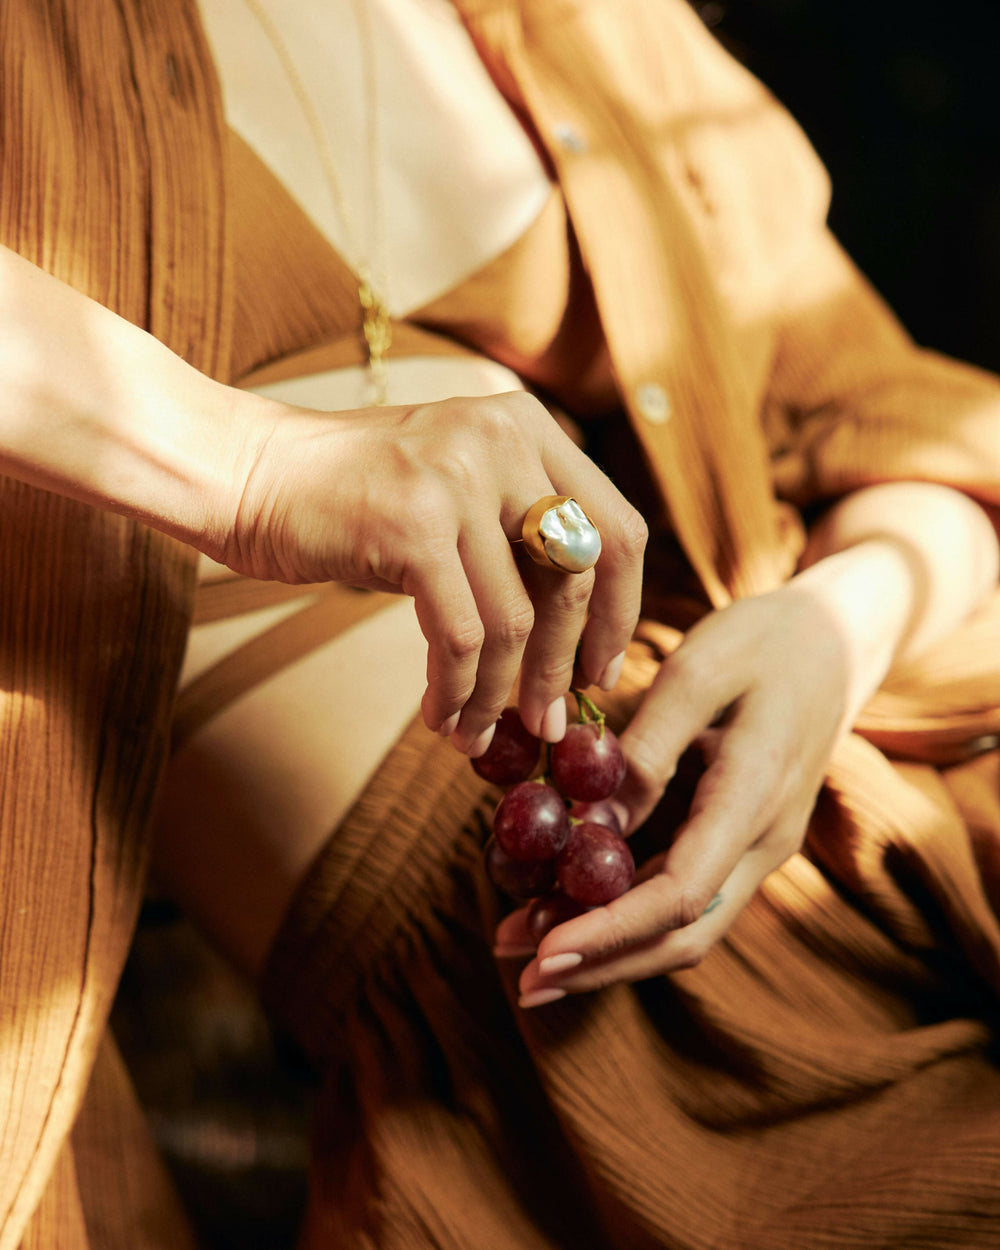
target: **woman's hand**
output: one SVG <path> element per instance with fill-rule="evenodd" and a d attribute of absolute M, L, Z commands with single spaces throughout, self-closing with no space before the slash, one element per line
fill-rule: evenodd
<path fill-rule="evenodd" d="M 610 685 L 638 616 L 645 524 L 538 402 L 522 393 L 331 415 L 285 405 L 211 381 L 143 331 L 9 251 L 0 247 L 0 471 L 32 484 L 142 521 L 251 576 L 297 582 L 344 581 L 392 588 L 413 595 L 430 650 L 424 715 L 429 727 L 454 731 L 456 746 L 483 751 L 524 658 L 520 703 L 528 727 L 554 741 L 565 729 L 563 697 L 569 686 L 582 631 L 577 680 Z M 541 495 L 575 496 L 600 529 L 604 549 L 594 572 L 571 577 L 542 569 L 511 553 L 525 514 Z"/>
<path fill-rule="evenodd" d="M 245 482 L 239 483 L 235 522 L 215 557 L 243 574 L 292 582 L 341 581 L 411 594 L 429 649 L 427 690 L 422 705 L 425 722 L 474 755 L 484 750 L 521 669 L 519 704 L 527 728 L 554 742 L 565 732 L 565 696 L 573 678 L 610 687 L 617 678 L 623 652 L 638 618 L 645 525 L 601 471 L 566 436 L 539 402 L 522 392 L 329 415 L 277 405 L 255 449 Z M 602 553 L 594 571 L 572 576 L 541 568 L 510 545 L 519 539 L 523 517 L 538 497 L 559 494 L 574 496 L 601 531 Z"/>
<path fill-rule="evenodd" d="M 701 620 L 664 664 L 632 723 L 620 737 L 630 768 L 618 796 L 627 809 L 627 832 L 639 826 L 654 808 L 686 748 L 699 743 L 708 762 L 687 818 L 669 848 L 639 867 L 636 886 L 618 900 L 559 926 L 545 937 L 521 978 L 522 1005 L 535 1006 L 562 995 L 694 966 L 730 927 L 766 876 L 799 848 L 834 744 L 879 684 L 909 623 L 914 597 L 909 565 L 891 544 L 872 541 L 834 555 L 774 592 L 736 603 Z M 506 918 L 496 933 L 499 951 L 527 943 L 522 910 Z"/>

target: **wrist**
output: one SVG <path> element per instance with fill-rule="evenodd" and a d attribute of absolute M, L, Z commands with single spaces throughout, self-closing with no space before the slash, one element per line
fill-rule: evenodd
<path fill-rule="evenodd" d="M 268 402 L 223 385 L 200 373 L 143 330 L 4 249 L 0 249 L 0 370 L 5 399 L 0 418 L 0 471 L 33 485 L 140 520 L 214 556 L 222 551 L 238 506 L 240 486 L 269 428 Z"/>
<path fill-rule="evenodd" d="M 821 609 L 836 633 L 847 657 L 850 676 L 846 700 L 847 715 L 853 717 L 881 685 L 910 631 L 921 600 L 920 567 L 902 543 L 890 537 L 873 537 L 826 556 L 793 578 L 788 585 L 789 592 L 808 596 Z"/>

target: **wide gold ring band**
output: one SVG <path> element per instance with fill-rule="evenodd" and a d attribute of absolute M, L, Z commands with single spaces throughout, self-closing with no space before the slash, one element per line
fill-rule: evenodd
<path fill-rule="evenodd" d="M 541 566 L 557 571 L 575 574 L 585 572 L 596 564 L 601 552 L 600 532 L 573 497 L 552 495 L 540 498 L 528 511 L 522 524 L 522 537 L 526 548 L 532 559 Z"/>

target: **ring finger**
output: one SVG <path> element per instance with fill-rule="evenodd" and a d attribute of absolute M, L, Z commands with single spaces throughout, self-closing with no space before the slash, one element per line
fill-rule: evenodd
<path fill-rule="evenodd" d="M 541 567 L 526 557 L 518 561 L 522 579 L 534 605 L 535 625 L 524 651 L 519 692 L 519 709 L 525 725 L 531 732 L 552 742 L 560 740 L 565 730 L 566 720 L 565 696 L 571 687 L 577 649 L 584 627 L 594 582 L 593 571 L 576 574 L 563 573 Z"/>

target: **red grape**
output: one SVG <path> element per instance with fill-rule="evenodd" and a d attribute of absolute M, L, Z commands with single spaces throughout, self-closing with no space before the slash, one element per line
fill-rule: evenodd
<path fill-rule="evenodd" d="M 599 800 L 591 802 L 574 802 L 569 809 L 569 814 L 571 821 L 576 820 L 581 822 L 586 821 L 604 825 L 620 836 L 624 833 L 618 814 L 610 802 L 606 800 Z"/>
<path fill-rule="evenodd" d="M 537 898 L 530 905 L 525 922 L 530 939 L 537 945 L 547 933 L 560 924 L 586 912 L 589 908 L 559 892 L 554 892 L 543 897 Z"/>
<path fill-rule="evenodd" d="M 618 789 L 625 775 L 626 764 L 616 735 L 601 722 L 581 722 L 569 726 L 563 739 L 551 747 L 549 759 L 549 774 L 555 787 L 569 799 L 590 802 L 608 798 Z"/>
<path fill-rule="evenodd" d="M 525 901 L 548 893 L 555 888 L 555 860 L 516 860 L 507 855 L 495 837 L 490 837 L 484 851 L 486 873 L 495 886 L 514 899 Z"/>
<path fill-rule="evenodd" d="M 538 781 L 524 781 L 510 788 L 499 803 L 494 817 L 493 832 L 502 849 L 513 860 L 541 860 L 555 857 L 565 844 L 569 834 L 569 820 L 565 804 L 560 794 L 550 786 Z"/>
<path fill-rule="evenodd" d="M 509 707 L 504 710 L 496 724 L 494 734 L 489 746 L 483 754 L 472 761 L 473 768 L 478 775 L 497 785 L 508 786 L 528 779 L 538 765 L 541 741 L 525 728 L 516 707 Z"/>
<path fill-rule="evenodd" d="M 576 901 L 589 906 L 606 904 L 627 891 L 632 882 L 634 874 L 634 859 L 625 840 L 603 825 L 591 822 L 572 825 L 569 839 L 557 859 L 557 878 L 560 891 Z"/>

